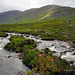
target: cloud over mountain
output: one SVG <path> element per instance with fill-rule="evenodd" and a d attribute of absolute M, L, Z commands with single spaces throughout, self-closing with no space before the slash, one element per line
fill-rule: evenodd
<path fill-rule="evenodd" d="M 2 12 L 12 10 L 19 10 L 23 11 L 27 9 L 41 7 L 47 5 L 55 4 L 58 5 L 62 5 L 75 7 L 75 0 L 0 0 L 0 12 Z"/>

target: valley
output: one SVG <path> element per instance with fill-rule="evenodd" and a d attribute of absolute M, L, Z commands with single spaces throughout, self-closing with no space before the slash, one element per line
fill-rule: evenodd
<path fill-rule="evenodd" d="M 62 75 L 75 75 L 75 38 L 75 8 L 67 7 L 56 5 L 48 5 L 40 8 L 35 8 L 24 11 L 23 12 L 18 10 L 14 10 L 1 13 L 0 14 L 0 61 L 0 67 L 3 67 L 1 68 L 0 69 L 0 74 L 3 75 L 24 75 L 41 75 Z"/>

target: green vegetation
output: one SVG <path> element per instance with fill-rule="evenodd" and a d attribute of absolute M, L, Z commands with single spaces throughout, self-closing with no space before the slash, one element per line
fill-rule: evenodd
<path fill-rule="evenodd" d="M 55 20 L 74 20 L 75 23 L 75 8 L 66 7 L 55 5 L 46 5 L 48 6 L 44 6 L 40 8 L 36 8 L 27 10 L 23 12 L 16 10 L 6 12 L 2 13 L 0 13 L 0 24 L 22 24 L 26 23 L 41 22 Z"/>
<path fill-rule="evenodd" d="M 0 32 L 0 37 L 5 37 L 9 35 L 4 32 Z"/>
<path fill-rule="evenodd" d="M 28 66 L 28 67 L 32 69 L 32 71 L 27 73 L 30 75 L 31 75 L 31 73 L 34 75 L 33 72 L 35 72 L 35 71 L 40 73 L 42 75 L 51 74 L 55 74 L 56 75 L 57 73 L 61 75 L 63 75 L 62 72 L 65 74 L 67 72 L 63 70 L 71 69 L 69 70 L 73 69 L 71 70 L 75 69 L 75 67 L 70 67 L 70 63 L 65 60 L 61 59 L 60 57 L 56 57 L 52 55 L 51 51 L 48 49 L 47 48 L 40 51 L 36 49 L 35 50 L 36 45 L 34 41 L 29 39 L 25 39 L 24 37 L 20 36 L 11 36 L 10 39 L 11 42 L 6 45 L 5 48 L 10 51 L 21 52 L 23 56 L 23 59 L 22 60 L 24 64 Z"/>
<path fill-rule="evenodd" d="M 35 48 L 36 47 L 36 43 L 35 45 L 34 40 L 28 39 L 23 38 L 25 37 L 19 36 L 11 36 L 10 39 L 11 42 L 6 45 L 5 44 L 5 48 L 9 50 L 9 51 L 22 52 L 23 52 L 24 48 L 26 50 Z"/>
<path fill-rule="evenodd" d="M 0 25 L 0 31 L 4 32 L 2 31 L 6 32 L 10 32 L 23 33 L 35 35 L 41 35 L 41 38 L 44 40 L 52 40 L 56 39 L 61 40 L 66 40 L 64 41 L 68 40 L 74 42 L 75 42 L 75 25 L 74 21 L 71 20 L 71 22 L 69 22 L 66 20 L 67 21 L 63 20 L 53 20 L 53 21 L 39 22 L 33 23 L 19 24 L 8 24 Z"/>

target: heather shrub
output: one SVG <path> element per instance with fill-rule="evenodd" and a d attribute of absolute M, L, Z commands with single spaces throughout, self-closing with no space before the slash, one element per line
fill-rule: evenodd
<path fill-rule="evenodd" d="M 4 37 L 8 36 L 8 34 L 4 32 L 0 32 L 0 37 Z"/>
<path fill-rule="evenodd" d="M 29 39 L 25 39 L 25 38 L 21 36 L 17 36 L 13 35 L 15 36 L 11 36 L 9 40 L 12 41 L 10 43 L 6 44 L 4 48 L 10 51 L 13 50 L 11 51 L 19 52 L 23 52 L 25 50 L 32 49 L 36 47 L 36 42 L 35 44 L 34 40 Z"/>
<path fill-rule="evenodd" d="M 39 57 L 35 57 L 35 65 L 36 65 L 32 70 L 32 71 L 27 73 L 29 74 L 27 75 L 34 75 L 35 70 L 36 71 L 41 75 L 48 75 L 52 74 L 61 70 L 60 68 L 59 70 L 56 63 L 55 65 L 54 58 L 48 55 L 47 57 L 43 52 L 43 54 L 39 54 Z M 30 73 L 31 73 L 32 74 L 30 74 Z"/>

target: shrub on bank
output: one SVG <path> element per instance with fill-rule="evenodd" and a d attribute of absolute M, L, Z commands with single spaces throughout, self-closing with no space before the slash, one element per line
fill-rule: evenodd
<path fill-rule="evenodd" d="M 23 50 L 27 49 L 25 50 L 29 49 L 32 49 L 36 47 L 36 45 L 34 41 L 35 40 L 27 39 L 23 38 L 25 37 L 19 36 L 11 36 L 9 40 L 12 41 L 10 43 L 6 44 L 4 48 L 9 50 L 9 51 L 22 52 L 23 52 Z"/>
<path fill-rule="evenodd" d="M 23 55 L 23 63 L 28 66 L 28 67 L 32 69 L 35 65 L 35 59 L 34 61 L 35 57 L 38 57 L 40 52 L 39 51 L 38 49 L 34 49 L 32 50 L 24 50 Z"/>
<path fill-rule="evenodd" d="M 4 37 L 8 36 L 8 34 L 4 32 L 0 32 L 0 37 Z"/>
<path fill-rule="evenodd" d="M 32 71 L 28 71 L 28 73 L 27 71 L 28 75 L 35 75 L 35 72 L 40 74 L 37 75 L 59 75 L 68 74 L 63 70 L 68 69 L 69 69 L 70 65 L 69 64 L 65 59 L 63 62 L 63 60 L 57 57 L 57 59 L 55 56 L 51 56 L 47 54 L 46 54 L 43 53 L 39 54 L 38 58 L 37 55 L 34 59 L 35 61 L 35 65 L 32 69 Z"/>

